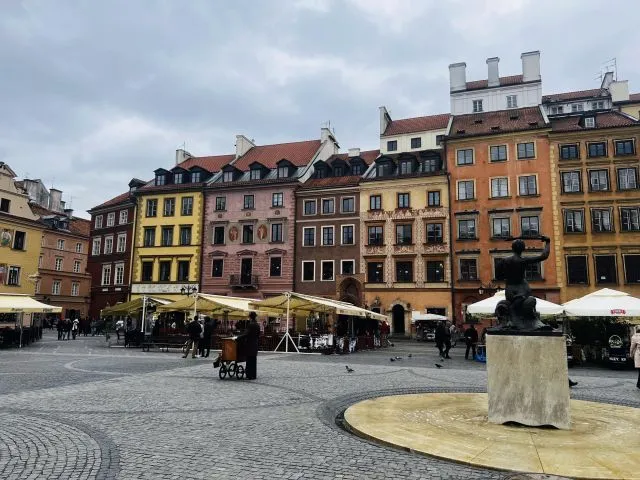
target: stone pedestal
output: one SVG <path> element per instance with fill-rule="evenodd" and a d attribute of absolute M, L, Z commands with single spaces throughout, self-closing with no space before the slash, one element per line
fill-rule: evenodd
<path fill-rule="evenodd" d="M 488 418 L 490 422 L 501 424 L 508 422 L 515 422 L 530 426 L 551 425 L 561 429 L 570 429 L 570 414 L 567 358 L 566 353 L 566 345 L 564 336 L 531 334 L 527 335 L 488 334 L 486 338 L 486 349 L 488 384 Z"/>

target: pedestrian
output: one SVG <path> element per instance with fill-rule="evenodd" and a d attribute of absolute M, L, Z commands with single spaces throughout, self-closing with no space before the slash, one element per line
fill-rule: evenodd
<path fill-rule="evenodd" d="M 447 331 L 444 322 L 438 322 L 435 331 L 435 343 L 441 357 L 445 359 L 445 340 Z"/>
<path fill-rule="evenodd" d="M 257 315 L 254 311 L 249 314 L 249 322 L 245 333 L 246 363 L 246 378 L 250 380 L 256 379 L 257 375 L 257 357 L 260 332 L 260 328 L 256 320 Z"/>
<path fill-rule="evenodd" d="M 640 389 L 640 325 L 635 325 L 635 334 L 631 338 L 630 356 L 634 359 L 634 365 L 638 372 L 637 388 Z"/>
<path fill-rule="evenodd" d="M 64 331 L 64 323 L 62 319 L 58 319 L 57 324 L 58 341 L 63 339 Z"/>
<path fill-rule="evenodd" d="M 473 324 L 471 324 L 466 330 L 464 334 L 466 346 L 465 359 L 469 360 L 468 359 L 470 349 L 472 352 L 472 361 L 476 355 L 476 346 L 478 342 L 478 333 Z"/>
<path fill-rule="evenodd" d="M 73 338 L 75 341 L 77 334 L 78 336 L 79 328 L 79 323 L 78 319 L 74 319 L 73 324 L 72 322 L 72 327 L 71 331 L 72 331 Z"/>
<path fill-rule="evenodd" d="M 445 324 L 444 343 L 444 358 L 446 359 L 450 359 L 449 352 L 451 348 L 451 338 L 450 327 Z"/>
<path fill-rule="evenodd" d="M 207 316 L 204 321 L 203 332 L 202 338 L 200 342 L 200 355 L 205 358 L 209 357 L 211 345 L 211 338 L 213 330 L 213 323 L 211 318 Z"/>
<path fill-rule="evenodd" d="M 182 358 L 187 358 L 190 350 L 192 350 L 192 358 L 196 358 L 196 356 L 198 349 L 198 344 L 200 339 L 200 335 L 202 331 L 202 328 L 199 322 L 194 318 L 187 326 L 187 331 L 189 335 L 189 339 L 187 345 L 186 351 Z"/>
<path fill-rule="evenodd" d="M 65 328 L 66 340 L 69 340 L 71 336 L 72 324 L 71 320 L 67 318 L 66 320 L 65 318 Z"/>
<path fill-rule="evenodd" d="M 450 336 L 450 340 L 453 348 L 455 348 L 457 344 L 458 336 L 458 329 L 454 321 L 452 323 L 449 329 Z"/>

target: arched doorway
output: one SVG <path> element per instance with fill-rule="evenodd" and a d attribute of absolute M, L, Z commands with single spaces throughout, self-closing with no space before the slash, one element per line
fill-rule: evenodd
<path fill-rule="evenodd" d="M 397 335 L 405 335 L 405 308 L 401 305 L 397 304 L 393 306 L 392 311 L 393 333 Z"/>

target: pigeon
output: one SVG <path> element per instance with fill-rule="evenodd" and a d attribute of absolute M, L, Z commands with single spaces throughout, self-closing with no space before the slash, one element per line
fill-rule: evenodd
<path fill-rule="evenodd" d="M 442 365 L 437 363 L 434 365 L 438 368 L 442 368 L 444 366 Z"/>
<path fill-rule="evenodd" d="M 390 360 L 392 362 L 396 361 L 395 360 L 395 358 L 391 357 Z"/>
<path fill-rule="evenodd" d="M 399 356 L 396 356 L 395 358 L 396 360 L 400 360 L 403 358 Z"/>
<path fill-rule="evenodd" d="M 410 352 L 408 355 L 408 358 L 412 358 L 412 354 Z"/>
<path fill-rule="evenodd" d="M 348 366 L 345 366 L 348 373 L 351 373 L 355 371 L 347 365 Z"/>

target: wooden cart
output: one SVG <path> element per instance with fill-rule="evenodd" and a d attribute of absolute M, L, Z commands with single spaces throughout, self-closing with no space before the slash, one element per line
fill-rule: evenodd
<path fill-rule="evenodd" d="M 246 365 L 239 365 L 246 362 L 246 356 L 243 339 L 236 337 L 229 337 L 227 338 L 222 338 L 222 347 L 220 356 L 214 363 L 214 367 L 217 362 L 220 362 L 219 371 L 219 378 L 223 379 L 227 377 L 240 379 L 244 378 Z"/>

